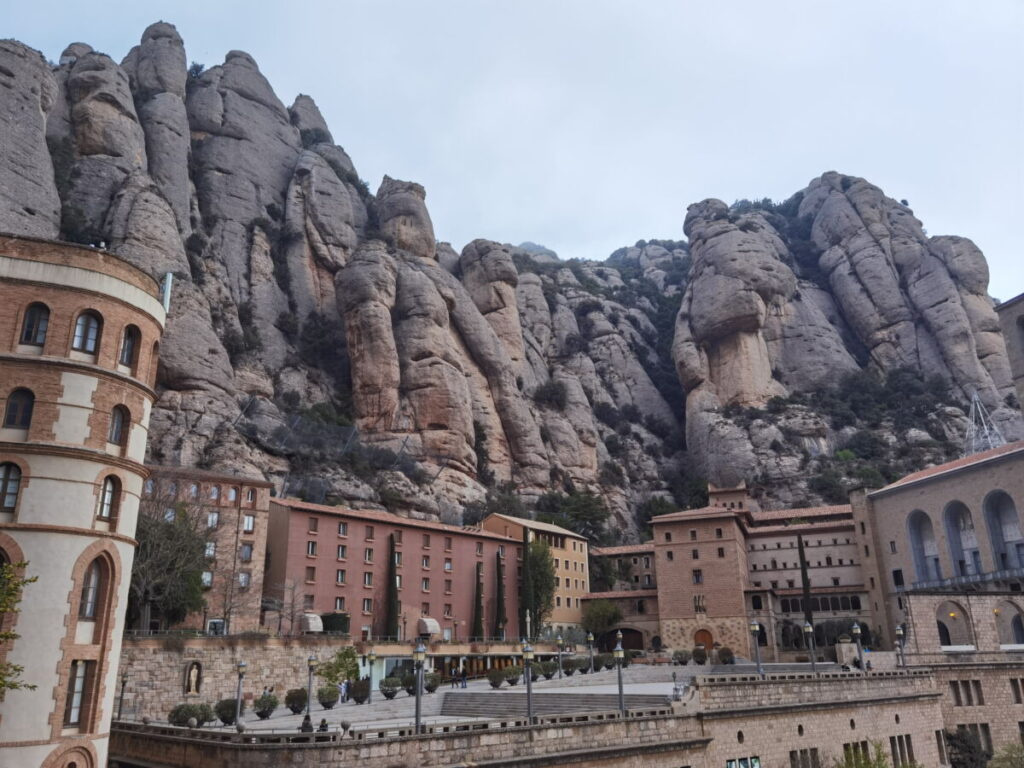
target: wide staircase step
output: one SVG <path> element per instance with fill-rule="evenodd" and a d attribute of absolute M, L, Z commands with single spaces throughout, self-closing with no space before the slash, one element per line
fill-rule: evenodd
<path fill-rule="evenodd" d="M 499 691 L 486 692 L 450 691 L 445 694 L 441 709 L 441 715 L 457 717 L 509 717 L 526 716 L 527 698 L 525 692 L 518 693 Z M 538 693 L 533 693 L 533 712 L 538 716 L 560 714 L 612 711 L 618 709 L 618 694 L 572 693 Z M 627 710 L 665 708 L 667 696 L 644 694 L 626 694 L 623 699 Z"/>

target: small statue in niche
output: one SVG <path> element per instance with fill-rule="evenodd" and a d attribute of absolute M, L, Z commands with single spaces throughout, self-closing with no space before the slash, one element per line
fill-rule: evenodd
<path fill-rule="evenodd" d="M 202 674 L 201 663 L 194 661 L 189 664 L 186 672 L 185 689 L 185 694 L 199 694 L 202 682 Z"/>

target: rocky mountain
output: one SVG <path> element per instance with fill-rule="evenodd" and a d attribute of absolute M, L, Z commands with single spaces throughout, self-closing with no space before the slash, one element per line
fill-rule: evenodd
<path fill-rule="evenodd" d="M 459 520 L 464 511 L 515 493 L 530 502 L 549 492 L 599 494 L 612 512 L 616 536 L 634 538 L 653 497 L 695 504 L 705 478 L 720 484 L 747 481 L 768 505 L 836 496 L 855 482 L 878 482 L 880 468 L 916 466 L 948 456 L 963 429 L 965 399 L 976 389 L 1009 437 L 1023 433 L 1001 335 L 988 297 L 985 258 L 966 238 L 927 236 L 910 210 L 861 179 L 828 173 L 783 204 L 705 201 L 690 207 L 684 227 L 689 242 L 643 241 L 594 262 L 563 262 L 545 246 L 475 240 L 458 252 L 435 237 L 422 185 L 385 178 L 373 194 L 308 95 L 284 106 L 250 55 L 232 50 L 218 67 L 188 66 L 183 42 L 172 24 L 154 23 L 120 63 L 82 43 L 71 44 L 55 65 L 18 41 L 0 41 L 0 231 L 102 245 L 156 276 L 175 274 L 170 320 L 160 349 L 159 396 L 151 421 L 151 460 L 270 477 L 289 493 Z M 886 406 L 895 393 L 912 391 L 916 410 Z"/>

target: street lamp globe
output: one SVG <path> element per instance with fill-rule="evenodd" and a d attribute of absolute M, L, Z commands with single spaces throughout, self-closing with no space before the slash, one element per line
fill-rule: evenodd
<path fill-rule="evenodd" d="M 852 634 L 855 639 L 859 639 L 862 633 L 861 629 L 859 624 L 855 623 L 850 630 Z"/>
<path fill-rule="evenodd" d="M 593 636 L 592 632 L 588 632 L 587 637 L 587 641 L 588 645 L 592 645 L 594 640 L 594 636 Z"/>
<path fill-rule="evenodd" d="M 307 660 L 307 665 L 309 670 L 312 671 L 316 668 L 318 661 L 317 657 L 314 655 L 310 655 Z"/>
<path fill-rule="evenodd" d="M 237 668 L 237 672 L 240 677 L 244 676 L 247 667 L 247 663 L 243 660 L 238 662 L 236 666 Z"/>
<path fill-rule="evenodd" d="M 556 643 L 558 646 L 562 646 L 563 642 L 563 637 L 559 634 L 556 638 Z"/>
<path fill-rule="evenodd" d="M 902 640 L 904 636 L 904 631 L 902 625 L 898 625 L 895 629 L 895 635 L 898 640 Z"/>
<path fill-rule="evenodd" d="M 760 623 L 753 619 L 750 623 L 749 628 L 752 635 L 757 635 L 760 630 Z"/>
<path fill-rule="evenodd" d="M 813 628 L 810 622 L 805 622 L 803 628 L 803 632 L 807 635 L 813 634 Z"/>
<path fill-rule="evenodd" d="M 371 666 L 375 663 L 377 657 L 375 652 L 371 650 L 368 655 L 368 661 Z"/>
<path fill-rule="evenodd" d="M 527 643 L 523 643 L 522 653 L 524 660 L 528 662 L 532 662 L 534 658 L 534 651 L 532 647 Z"/>
<path fill-rule="evenodd" d="M 426 655 L 426 649 L 421 639 L 419 639 L 412 655 L 413 661 L 419 664 L 424 662 Z"/>

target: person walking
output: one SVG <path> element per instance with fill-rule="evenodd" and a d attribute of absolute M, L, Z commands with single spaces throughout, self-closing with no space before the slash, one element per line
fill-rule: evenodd
<path fill-rule="evenodd" d="M 450 668 L 450 686 L 453 690 L 458 687 L 458 667 L 453 663 Z"/>
<path fill-rule="evenodd" d="M 461 681 L 461 688 L 465 689 L 468 685 L 468 674 L 467 670 L 465 666 L 463 666 L 460 673 Z"/>

